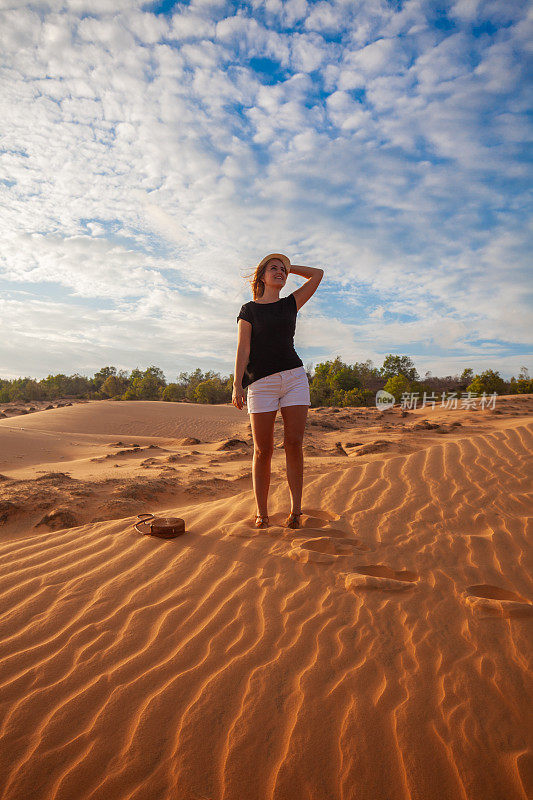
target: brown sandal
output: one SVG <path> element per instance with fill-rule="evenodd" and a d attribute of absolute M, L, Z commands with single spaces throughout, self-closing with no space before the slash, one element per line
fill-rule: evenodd
<path fill-rule="evenodd" d="M 286 527 L 294 529 L 301 527 L 299 518 L 303 512 L 291 512 L 286 522 Z"/>
<path fill-rule="evenodd" d="M 256 515 L 255 522 L 255 527 L 258 528 L 265 528 L 269 526 L 269 518 L 267 515 L 263 516 L 259 515 Z"/>

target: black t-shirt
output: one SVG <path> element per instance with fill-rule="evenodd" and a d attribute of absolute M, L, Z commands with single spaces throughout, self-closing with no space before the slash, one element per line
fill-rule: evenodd
<path fill-rule="evenodd" d="M 255 381 L 271 374 L 304 365 L 295 350 L 293 342 L 296 324 L 297 304 L 293 293 L 277 301 L 269 303 L 259 303 L 252 301 L 243 304 L 237 317 L 237 321 L 242 318 L 252 324 L 249 361 L 243 374 L 242 385 L 243 389 Z"/>

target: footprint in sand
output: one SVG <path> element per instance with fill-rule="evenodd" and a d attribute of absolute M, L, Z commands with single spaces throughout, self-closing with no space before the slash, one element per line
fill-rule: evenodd
<path fill-rule="evenodd" d="M 306 563 L 311 562 L 329 564 L 334 563 L 340 558 L 348 556 L 353 556 L 355 552 L 369 550 L 366 545 L 357 539 L 344 536 L 342 531 L 337 531 L 333 529 L 328 529 L 329 536 L 322 536 L 310 539 L 294 542 L 291 549 L 288 554 L 292 559 Z"/>
<path fill-rule="evenodd" d="M 288 516 L 288 512 L 278 512 L 269 515 L 270 523 L 269 528 L 256 529 L 254 523 L 254 517 L 234 523 L 221 525 L 222 532 L 227 535 L 239 538 L 255 538 L 259 535 L 296 539 L 300 537 L 308 539 L 313 531 L 321 532 L 327 531 L 328 536 L 338 539 L 346 536 L 346 531 L 330 527 L 331 523 L 339 522 L 342 518 L 332 519 L 325 513 L 317 509 L 309 509 L 307 513 L 303 513 L 300 519 L 301 528 L 287 528 L 285 524 Z M 356 543 L 357 540 L 350 539 Z M 362 545 L 361 549 L 365 549 Z"/>
<path fill-rule="evenodd" d="M 338 576 L 339 583 L 347 590 L 379 590 L 392 592 L 403 591 L 410 589 L 419 584 L 419 579 L 417 574 L 406 570 L 402 571 L 397 571 L 390 568 L 385 565 L 380 564 L 374 565 L 370 564 L 368 565 L 360 565 L 352 572 L 343 574 Z"/>
<path fill-rule="evenodd" d="M 484 611 L 492 615 L 509 618 L 533 617 L 533 602 L 512 591 L 488 584 L 471 585 L 464 591 L 463 595 L 468 606 L 477 611 Z"/>

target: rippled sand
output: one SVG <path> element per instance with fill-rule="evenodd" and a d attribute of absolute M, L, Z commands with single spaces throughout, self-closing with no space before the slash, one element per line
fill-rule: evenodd
<path fill-rule="evenodd" d="M 284 528 L 290 500 L 284 471 L 283 426 L 278 414 L 269 505 L 271 528 L 254 530 L 249 415 L 230 406 L 97 402 L 0 419 L 0 797 L 4 800 L 398 800 L 524 800 L 533 794 L 533 764 L 531 724 L 533 629 L 532 493 L 533 396 L 498 398 L 495 411 L 392 411 L 379 415 L 376 409 L 310 410 L 304 443 L 305 465 L 302 529 Z M 187 534 L 169 541 L 139 535 L 132 524 L 143 510 L 185 518 Z M 61 509 L 74 515 L 66 528 L 62 524 Z"/>

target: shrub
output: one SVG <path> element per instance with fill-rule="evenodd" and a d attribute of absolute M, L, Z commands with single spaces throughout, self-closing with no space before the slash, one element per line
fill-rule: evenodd
<path fill-rule="evenodd" d="M 381 371 L 382 377 L 387 379 L 401 375 L 411 381 L 418 380 L 419 377 L 415 367 L 411 358 L 405 355 L 403 356 L 388 354 L 385 359 Z"/>
<path fill-rule="evenodd" d="M 201 382 L 196 386 L 195 393 L 195 400 L 200 403 L 211 403 L 211 404 L 228 402 L 231 398 L 231 393 L 228 397 L 228 391 L 225 384 L 223 384 L 218 378 L 211 378 Z"/>
<path fill-rule="evenodd" d="M 520 377 L 516 383 L 516 392 L 519 394 L 524 394 L 533 393 L 533 379 L 521 379 Z"/>
<path fill-rule="evenodd" d="M 162 401 L 175 402 L 185 399 L 185 392 L 183 387 L 176 383 L 170 383 L 164 388 L 162 395 Z"/>
<path fill-rule="evenodd" d="M 110 375 L 104 382 L 100 388 L 100 392 L 103 396 L 108 397 L 114 397 L 121 394 L 124 388 L 121 380 L 114 375 Z"/>
<path fill-rule="evenodd" d="M 389 379 L 385 385 L 384 390 L 388 392 L 394 396 L 396 402 L 400 402 L 403 392 L 411 392 L 411 384 L 406 375 L 400 374 L 389 378 Z"/>
<path fill-rule="evenodd" d="M 506 384 L 497 371 L 491 370 L 487 370 L 479 375 L 476 374 L 472 382 L 467 387 L 467 391 L 480 395 L 484 392 L 487 394 L 492 394 L 495 392 L 498 394 L 504 394 L 507 388 Z"/>

